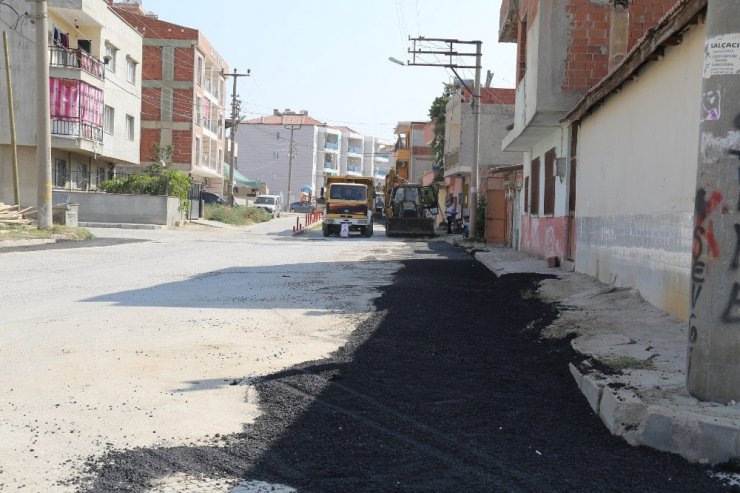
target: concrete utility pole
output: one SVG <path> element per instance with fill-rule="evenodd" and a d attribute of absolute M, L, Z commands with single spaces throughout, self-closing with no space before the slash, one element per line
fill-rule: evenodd
<path fill-rule="evenodd" d="M 11 70 L 9 53 L 7 32 L 3 31 L 4 57 L 6 69 L 7 95 L 8 101 L 10 140 L 11 142 L 11 157 L 13 169 L 14 191 L 14 196 L 15 204 L 18 205 L 20 211 L 20 196 L 19 175 L 17 153 L 17 148 L 16 133 L 14 111 L 14 100 L 13 96 Z"/>
<path fill-rule="evenodd" d="M 292 189 L 292 166 L 293 160 L 295 156 L 294 131 L 295 130 L 302 128 L 302 123 L 297 124 L 284 124 L 283 127 L 290 130 L 290 145 L 289 156 L 288 177 L 288 181 L 287 202 L 286 200 L 287 210 L 290 209 Z M 284 119 L 285 115 L 284 113 L 280 115 Z"/>
<path fill-rule="evenodd" d="M 37 101 L 36 105 L 37 119 L 37 137 L 36 141 L 37 151 L 38 180 L 37 185 L 37 220 L 39 229 L 47 229 L 52 227 L 52 187 L 50 109 L 49 80 L 49 55 L 47 38 L 48 34 L 48 13 L 46 0 L 35 0 L 36 6 L 35 24 Z"/>
<path fill-rule="evenodd" d="M 480 128 L 480 84 L 482 45 L 482 41 L 464 41 L 453 39 L 419 37 L 417 38 L 409 38 L 413 43 L 413 48 L 408 50 L 413 56 L 411 61 L 406 63 L 411 66 L 433 66 L 450 68 L 472 96 L 472 104 L 474 122 L 472 170 L 468 204 L 469 212 L 470 230 L 473 237 L 477 234 L 476 224 L 479 177 L 479 150 Z M 474 88 L 470 89 L 455 69 L 471 69 L 475 69 Z M 449 60 L 432 63 L 417 61 L 417 57 L 424 55 L 433 55 L 437 61 L 441 55 Z M 476 45 L 476 53 L 458 52 L 455 45 Z M 461 65 L 455 62 L 455 59 L 459 60 L 465 57 L 475 57 L 475 65 Z M 447 45 L 447 49 L 425 48 L 428 43 L 443 43 Z M 395 59 L 390 58 L 395 63 L 399 63 Z"/>
<path fill-rule="evenodd" d="M 233 192 L 234 186 L 234 173 L 236 161 L 235 144 L 235 139 L 240 109 L 240 103 L 237 97 L 237 78 L 250 76 L 251 69 L 244 74 L 239 74 L 236 68 L 235 68 L 232 74 L 224 73 L 221 74 L 226 77 L 233 77 L 233 84 L 231 110 L 231 120 L 230 139 L 231 143 L 229 157 L 229 164 L 228 195 L 230 205 L 234 207 L 235 201 Z"/>
<path fill-rule="evenodd" d="M 688 356 L 687 361 L 687 387 L 690 393 L 700 399 L 721 402 L 740 401 L 740 202 L 738 193 L 740 181 L 740 108 L 737 103 L 740 98 L 740 31 L 737 25 L 737 3 L 723 0 L 709 0 L 707 10 L 705 55 L 702 88 L 702 100 L 692 256 Z"/>

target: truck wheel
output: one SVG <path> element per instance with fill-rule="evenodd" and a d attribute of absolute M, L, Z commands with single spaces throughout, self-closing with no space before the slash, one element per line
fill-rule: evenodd
<path fill-rule="evenodd" d="M 324 237 L 326 237 L 330 236 L 330 230 L 329 225 L 325 224 L 322 224 L 322 232 Z"/>
<path fill-rule="evenodd" d="M 363 236 L 368 237 L 368 238 L 373 236 L 373 222 L 371 221 L 369 225 L 363 230 Z"/>

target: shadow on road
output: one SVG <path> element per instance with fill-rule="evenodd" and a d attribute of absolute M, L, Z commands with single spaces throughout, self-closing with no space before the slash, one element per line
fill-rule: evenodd
<path fill-rule="evenodd" d="M 720 491 L 721 487 L 706 474 L 706 469 L 665 453 L 633 448 L 608 433 L 577 390 L 567 369 L 567 362 L 576 358 L 567 341 L 540 341 L 538 331 L 557 315 L 555 308 L 525 295 L 545 276 L 515 275 L 497 278 L 469 256 L 445 244 L 431 245 L 442 256 L 405 261 L 393 284 L 383 288 L 374 318 L 359 326 L 348 343 L 326 359 L 298 365 L 255 381 L 263 414 L 242 433 L 219 438 L 210 446 L 117 450 L 90 463 L 91 491 L 143 491 L 159 478 L 179 472 L 194 476 L 239 478 L 288 485 L 303 492 L 658 491 Z"/>

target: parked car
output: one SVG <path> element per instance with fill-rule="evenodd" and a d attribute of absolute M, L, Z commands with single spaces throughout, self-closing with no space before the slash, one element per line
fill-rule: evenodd
<path fill-rule="evenodd" d="M 294 202 L 290 204 L 289 211 L 297 213 L 312 213 L 316 210 L 316 206 L 309 202 L 302 202 Z"/>
<path fill-rule="evenodd" d="M 273 215 L 273 217 L 280 217 L 280 209 L 281 205 L 280 200 L 280 196 L 276 195 L 258 195 L 255 200 L 255 205 L 256 207 L 264 209 Z"/>
<path fill-rule="evenodd" d="M 205 203 L 210 204 L 227 205 L 228 201 L 219 195 L 211 192 L 202 191 L 200 195 L 201 199 Z"/>

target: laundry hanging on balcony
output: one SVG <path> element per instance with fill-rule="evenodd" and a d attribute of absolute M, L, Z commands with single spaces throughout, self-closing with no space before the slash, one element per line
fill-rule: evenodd
<path fill-rule="evenodd" d="M 50 78 L 50 106 L 51 128 L 52 134 L 66 136 L 83 138 L 102 142 L 103 114 L 103 91 L 84 82 L 75 80 L 56 78 Z"/>

